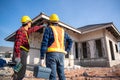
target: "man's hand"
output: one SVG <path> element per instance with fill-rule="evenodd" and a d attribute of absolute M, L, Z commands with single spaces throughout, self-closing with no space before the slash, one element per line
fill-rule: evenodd
<path fill-rule="evenodd" d="M 45 66 L 45 60 L 43 59 L 41 59 L 40 64 L 41 66 Z"/>
<path fill-rule="evenodd" d="M 41 26 L 46 27 L 47 27 L 47 25 L 49 24 L 45 23 Z"/>
<path fill-rule="evenodd" d="M 15 61 L 18 65 L 21 61 L 21 58 L 17 58 L 19 57 L 15 58 Z"/>

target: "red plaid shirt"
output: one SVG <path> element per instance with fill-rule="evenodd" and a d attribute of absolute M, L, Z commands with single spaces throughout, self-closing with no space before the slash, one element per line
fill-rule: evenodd
<path fill-rule="evenodd" d="M 15 37 L 14 50 L 14 56 L 16 57 L 20 57 L 21 49 L 20 51 L 20 46 L 23 46 L 29 50 L 30 47 L 29 44 L 28 38 L 30 33 L 34 32 L 40 29 L 41 28 L 43 27 L 41 26 L 36 26 L 34 27 L 33 27 L 27 30 L 29 31 L 27 31 L 23 28 L 25 27 L 21 27 L 21 28 L 17 30 Z M 27 33 L 27 34 L 26 35 L 26 33 Z"/>

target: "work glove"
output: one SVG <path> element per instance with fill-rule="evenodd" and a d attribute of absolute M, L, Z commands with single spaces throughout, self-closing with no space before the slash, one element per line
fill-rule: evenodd
<path fill-rule="evenodd" d="M 42 59 L 41 58 L 40 65 L 44 67 L 45 65 L 45 61 L 46 60 Z"/>
<path fill-rule="evenodd" d="M 16 58 L 15 59 L 16 64 L 19 64 L 21 62 L 21 58 L 18 57 Z"/>
<path fill-rule="evenodd" d="M 49 24 L 45 23 L 41 26 L 46 27 L 47 27 L 47 25 Z"/>

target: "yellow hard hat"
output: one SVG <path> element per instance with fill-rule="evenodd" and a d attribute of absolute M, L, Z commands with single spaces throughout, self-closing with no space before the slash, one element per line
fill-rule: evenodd
<path fill-rule="evenodd" d="M 23 16 L 21 19 L 21 23 L 23 23 L 32 22 L 31 18 L 28 16 Z"/>
<path fill-rule="evenodd" d="M 57 14 L 52 14 L 49 18 L 51 22 L 58 22 L 59 20 L 59 18 Z"/>

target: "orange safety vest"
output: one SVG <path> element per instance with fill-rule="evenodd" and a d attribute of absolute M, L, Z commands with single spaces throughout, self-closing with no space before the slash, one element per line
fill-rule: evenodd
<path fill-rule="evenodd" d="M 64 32 L 63 28 L 62 28 L 58 26 L 50 26 L 53 32 L 54 36 L 54 42 L 50 45 L 52 46 L 48 47 L 47 52 L 61 52 L 65 54 L 67 54 L 66 50 L 65 52 L 64 39 Z"/>

